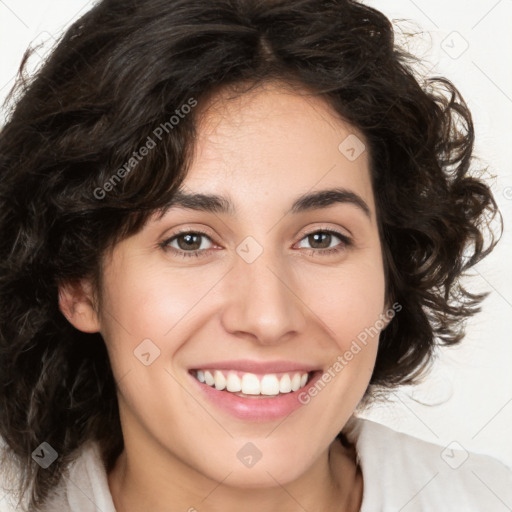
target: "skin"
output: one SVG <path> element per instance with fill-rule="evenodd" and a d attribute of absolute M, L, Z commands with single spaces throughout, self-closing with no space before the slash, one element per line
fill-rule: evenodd
<path fill-rule="evenodd" d="M 351 162 L 337 147 L 350 133 L 365 138 L 341 119 L 319 98 L 301 95 L 276 84 L 264 86 L 227 102 L 221 92 L 202 114 L 193 161 L 183 187 L 188 192 L 216 193 L 229 196 L 237 211 L 235 216 L 172 207 L 159 221 L 154 215 L 140 232 L 118 243 L 104 263 L 102 301 L 97 314 L 90 283 L 83 281 L 79 287 L 63 286 L 60 291 L 60 308 L 74 326 L 86 332 L 100 332 L 105 340 L 116 380 L 125 448 L 107 479 L 118 512 L 204 510 L 229 512 L 237 510 L 254 511 L 359 511 L 363 488 L 362 475 L 349 451 L 334 439 L 363 397 L 374 367 L 379 337 L 370 341 L 316 397 L 283 420 L 255 422 L 238 420 L 217 407 L 189 385 L 188 369 L 201 362 L 236 359 L 300 361 L 326 370 L 365 328 L 373 325 L 386 309 L 384 272 L 367 151 Z M 286 213 L 295 199 L 305 193 L 339 186 L 359 195 L 369 206 L 370 216 L 352 204 L 342 203 L 302 213 Z M 181 228 L 206 230 L 209 236 L 199 239 L 204 256 L 184 258 L 158 246 Z M 134 349 L 148 337 L 160 349 L 160 355 L 147 367 L 134 356 Z M 235 249 L 249 235 L 264 249 L 261 255 L 249 265 Z M 263 453 L 260 461 L 249 469 L 235 455 L 249 441 Z M 322 243 L 306 236 L 329 228 L 353 239 L 348 247 L 336 236 Z M 177 250 L 187 251 L 182 236 L 169 244 Z M 326 248 L 342 248 L 338 253 L 322 255 Z"/>

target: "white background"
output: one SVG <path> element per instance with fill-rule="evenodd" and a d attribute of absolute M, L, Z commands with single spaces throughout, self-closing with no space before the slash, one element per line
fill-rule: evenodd
<path fill-rule="evenodd" d="M 432 75 L 443 75 L 452 80 L 463 94 L 473 113 L 476 129 L 476 154 L 495 177 L 492 187 L 506 222 L 504 235 L 495 252 L 479 265 L 472 281 L 476 288 L 493 292 L 484 304 L 482 313 L 468 322 L 466 338 L 459 347 L 441 351 L 435 370 L 424 383 L 414 389 L 403 389 L 392 396 L 392 402 L 372 409 L 365 416 L 416 436 L 445 446 L 455 441 L 468 450 L 491 454 L 512 467 L 512 347 L 510 330 L 512 317 L 511 234 L 507 221 L 512 218 L 512 30 L 512 0 L 374 0 L 366 2 L 398 21 L 404 31 L 417 33 L 412 49 L 426 59 L 425 69 Z M 22 53 L 30 43 L 51 42 L 73 21 L 94 4 L 90 0 L 0 0 L 0 103 L 12 86 Z M 433 405 L 421 405 L 413 398 Z"/>

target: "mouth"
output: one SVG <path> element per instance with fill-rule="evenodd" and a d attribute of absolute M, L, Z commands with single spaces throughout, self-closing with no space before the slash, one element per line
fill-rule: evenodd
<path fill-rule="evenodd" d="M 245 398 L 266 397 L 275 397 L 297 391 L 305 387 L 314 372 L 286 372 L 262 374 L 258 374 L 234 370 L 204 369 L 192 370 L 191 373 L 199 382 L 214 388 L 219 391 L 225 391 Z"/>
<path fill-rule="evenodd" d="M 234 364 L 220 367 L 205 366 L 188 370 L 189 375 L 204 397 L 215 406 L 239 419 L 251 421 L 268 421 L 284 417 L 304 405 L 300 400 L 300 396 L 321 377 L 322 373 L 321 369 L 301 368 L 297 366 L 287 371 L 275 371 L 284 365 L 265 365 L 273 371 L 263 372 L 260 364 Z M 243 371 L 249 368 L 253 371 Z"/>

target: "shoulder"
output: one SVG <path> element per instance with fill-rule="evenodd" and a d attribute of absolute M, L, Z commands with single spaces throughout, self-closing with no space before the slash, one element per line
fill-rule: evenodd
<path fill-rule="evenodd" d="M 77 457 L 67 470 L 53 494 L 53 499 L 49 500 L 42 512 L 52 512 L 56 510 L 70 512 L 96 512 L 100 510 L 104 512 L 116 512 L 108 485 L 107 474 L 101 456 L 99 444 L 94 441 L 88 441 L 81 448 Z"/>
<path fill-rule="evenodd" d="M 53 488 L 50 495 L 43 506 L 39 508 L 39 512 L 96 512 L 100 510 L 104 512 L 116 512 L 109 489 L 106 470 L 102 462 L 99 445 L 94 441 L 89 441 L 78 449 L 74 459 L 65 470 L 57 486 Z M 0 512 L 13 512 L 17 509 L 14 500 L 6 490 L 5 485 L 0 485 Z M 5 475 L 0 470 L 0 484 L 4 484 Z M 4 496 L 2 496 L 2 486 L 4 490 Z"/>
<path fill-rule="evenodd" d="M 363 475 L 364 488 L 362 512 L 383 511 L 432 511 L 469 512 L 478 511 L 495 512 L 511 510 L 512 505 L 512 469 L 491 456 L 469 452 L 456 440 L 445 446 L 437 445 L 397 431 L 373 421 L 352 417 L 343 430 L 349 440 L 355 444 L 358 459 Z"/>

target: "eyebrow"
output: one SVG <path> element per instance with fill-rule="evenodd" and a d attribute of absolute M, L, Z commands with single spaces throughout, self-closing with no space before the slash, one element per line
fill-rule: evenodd
<path fill-rule="evenodd" d="M 355 206 L 361 211 L 371 220 L 371 212 L 369 206 L 360 196 L 353 192 L 342 188 L 333 188 L 307 193 L 298 197 L 294 202 L 288 213 L 295 214 L 329 207 L 336 204 L 349 204 Z M 175 193 L 171 199 L 166 205 L 165 210 L 175 207 L 234 216 L 236 215 L 236 208 L 229 198 L 224 196 L 214 194 L 188 193 L 180 190 Z"/>

